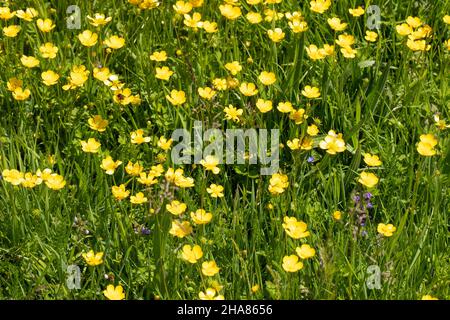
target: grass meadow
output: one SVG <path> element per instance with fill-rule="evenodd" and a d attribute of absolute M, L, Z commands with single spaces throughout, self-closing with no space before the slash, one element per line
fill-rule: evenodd
<path fill-rule="evenodd" d="M 343 0 L 223 0 L 160 1 L 152 0 L 68 1 L 0 1 L 0 299 L 229 299 L 450 299 L 449 202 L 450 132 L 450 3 L 444 0 L 422 1 L 396 0 L 371 1 Z M 271 175 L 260 175 L 261 164 L 226 164 L 219 162 L 220 155 L 204 157 L 200 163 L 174 164 L 171 152 L 178 142 L 171 140 L 172 132 L 183 127 L 191 133 L 196 120 L 206 129 L 279 129 L 279 170 Z"/>

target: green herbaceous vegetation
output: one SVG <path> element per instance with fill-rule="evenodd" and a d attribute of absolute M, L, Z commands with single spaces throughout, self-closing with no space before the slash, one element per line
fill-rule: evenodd
<path fill-rule="evenodd" d="M 222 296 L 226 299 L 419 299 L 427 295 L 441 299 L 450 298 L 449 201 L 450 148 L 449 121 L 450 2 L 444 0 L 428 1 L 326 1 L 193 0 L 182 3 L 146 0 L 68 1 L 0 1 L 0 173 L 0 299 L 89 299 L 124 298 L 117 286 L 122 286 L 126 299 L 194 299 Z M 280 171 L 275 176 L 260 175 L 261 165 L 217 164 L 211 159 L 202 164 L 175 165 L 171 159 L 169 138 L 176 128 L 192 129 L 195 120 L 202 121 L 204 128 L 235 129 L 263 128 L 280 130 Z M 348 10 L 378 4 L 381 16 L 380 29 L 368 29 L 368 23 L 374 19 L 368 11 L 359 15 Z M 79 266 L 81 273 L 80 289 L 70 289 L 67 284 L 69 264 Z M 79 6 L 81 28 L 67 28 L 68 6 Z M 374 278 L 368 266 L 379 266 L 381 287 L 374 289 L 365 282 Z M 257 106 L 258 98 L 274 102 L 266 113 Z M 48 54 L 40 48 L 47 42 L 58 48 Z M 97 12 L 105 15 L 97 27 L 92 19 Z M 304 91 L 306 86 L 318 88 L 319 97 Z M 38 65 L 22 60 L 24 55 L 38 59 Z M 256 84 L 254 90 L 242 87 L 243 82 Z M 224 187 L 215 195 L 210 184 Z M 208 86 L 212 97 L 198 92 Z M 174 96 L 173 90 L 183 91 L 186 97 Z M 167 59 L 154 54 L 165 50 Z M 108 124 L 92 120 L 98 115 Z M 285 35 L 277 39 L 278 27 Z M 89 256 L 90 250 L 104 256 Z M 142 169 L 126 165 L 140 163 Z M 172 169 L 184 169 L 178 176 Z"/>

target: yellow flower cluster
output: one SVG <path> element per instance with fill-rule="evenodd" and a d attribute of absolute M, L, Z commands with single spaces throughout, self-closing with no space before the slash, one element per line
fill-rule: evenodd
<path fill-rule="evenodd" d="M 6 169 L 2 171 L 2 176 L 5 181 L 15 186 L 21 186 L 28 189 L 31 189 L 43 183 L 49 188 L 53 190 L 60 190 L 64 188 L 66 184 L 64 177 L 58 174 L 53 173 L 51 169 L 38 170 L 36 173 L 26 172 L 21 172 L 15 169 Z"/>
<path fill-rule="evenodd" d="M 400 24 L 396 26 L 397 33 L 401 36 L 408 36 L 408 39 L 406 43 L 407 47 L 413 51 L 427 51 L 431 49 L 431 45 L 427 44 L 427 40 L 431 37 L 432 32 L 432 28 L 428 25 L 423 23 L 419 17 L 408 16 L 405 23 Z"/>
<path fill-rule="evenodd" d="M 287 272 L 296 272 L 302 269 L 304 265 L 302 261 L 299 261 L 299 258 L 305 260 L 314 257 L 316 252 L 314 248 L 307 244 L 303 244 L 295 249 L 296 255 L 283 256 L 282 268 Z M 307 230 L 307 224 L 302 221 L 298 221 L 295 217 L 284 217 L 284 222 L 282 225 L 284 229 L 288 236 L 294 239 L 301 239 L 309 236 L 311 234 Z"/>

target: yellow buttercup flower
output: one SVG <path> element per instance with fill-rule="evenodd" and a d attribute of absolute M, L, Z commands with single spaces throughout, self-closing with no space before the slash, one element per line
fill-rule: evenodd
<path fill-rule="evenodd" d="M 97 43 L 98 39 L 98 35 L 89 30 L 86 30 L 77 36 L 82 45 L 87 47 L 91 47 L 95 45 Z"/>
<path fill-rule="evenodd" d="M 300 147 L 300 149 L 305 150 L 311 150 L 313 147 L 313 141 L 311 137 L 304 137 L 302 141 Z"/>
<path fill-rule="evenodd" d="M 445 15 L 443 18 L 444 23 L 449 24 L 450 24 L 450 15 Z"/>
<path fill-rule="evenodd" d="M 103 257 L 104 253 L 103 252 L 99 252 L 95 253 L 93 252 L 95 251 L 91 250 L 90 251 L 86 253 L 82 253 L 82 256 L 86 262 L 89 266 L 97 266 L 103 263 Z"/>
<path fill-rule="evenodd" d="M 376 32 L 370 31 L 366 31 L 365 39 L 370 42 L 376 42 L 377 38 L 378 38 L 378 34 Z"/>
<path fill-rule="evenodd" d="M 58 74 L 53 71 L 49 70 L 48 71 L 42 72 L 41 77 L 43 81 L 43 83 L 47 86 L 51 86 L 57 84 L 60 77 Z"/>
<path fill-rule="evenodd" d="M 435 114 L 433 118 L 435 122 L 435 124 L 440 130 L 444 130 L 450 128 L 450 124 L 447 124 L 445 120 L 440 118 L 439 114 Z M 448 42 L 450 46 L 450 39 Z"/>
<path fill-rule="evenodd" d="M 413 31 L 412 27 L 407 24 L 408 23 L 404 23 L 396 26 L 396 30 L 399 35 L 404 36 L 411 34 Z"/>
<path fill-rule="evenodd" d="M 335 130 L 330 130 L 324 140 L 320 141 L 319 146 L 322 149 L 326 150 L 326 152 L 330 154 L 335 155 L 336 153 L 343 152 L 346 150 L 346 146 L 345 142 L 342 137 L 342 134 L 336 134 Z"/>
<path fill-rule="evenodd" d="M 36 174 L 40 179 L 41 177 L 42 181 L 46 181 L 51 177 L 52 171 L 51 169 L 47 168 L 42 171 L 41 170 L 37 170 Z"/>
<path fill-rule="evenodd" d="M 294 110 L 290 113 L 289 118 L 294 121 L 296 125 L 302 124 L 307 117 L 305 114 L 305 109 L 301 108 L 297 110 Z"/>
<path fill-rule="evenodd" d="M 203 209 L 199 209 L 194 212 L 191 212 L 191 218 L 195 224 L 199 225 L 206 224 L 210 222 L 212 218 L 212 214 L 208 212 L 207 212 Z"/>
<path fill-rule="evenodd" d="M 172 6 L 176 13 L 179 14 L 183 15 L 189 13 L 193 8 L 192 4 L 189 2 L 182 1 L 178 1 Z"/>
<path fill-rule="evenodd" d="M 434 135 L 430 134 L 424 134 L 420 136 L 420 142 L 418 143 L 417 150 L 420 155 L 425 156 L 432 156 L 436 154 L 436 150 L 434 148 L 438 143 L 438 141 Z"/>
<path fill-rule="evenodd" d="M 233 78 L 229 76 L 228 76 L 226 80 L 226 85 L 228 89 L 233 89 L 239 86 L 240 83 L 238 79 L 237 78 Z"/>
<path fill-rule="evenodd" d="M 211 155 L 207 155 L 205 158 L 200 161 L 200 163 L 207 171 L 211 171 L 214 173 L 212 174 L 217 174 L 220 172 L 220 168 L 218 167 L 217 167 L 219 163 L 219 159 L 216 157 Z"/>
<path fill-rule="evenodd" d="M 113 175 L 115 171 L 122 163 L 122 161 L 114 161 L 111 156 L 107 156 L 106 158 L 102 160 L 101 169 L 103 169 L 107 175 Z"/>
<path fill-rule="evenodd" d="M 13 97 L 14 99 L 19 101 L 23 101 L 28 99 L 31 93 L 29 89 L 18 88 L 13 91 Z"/>
<path fill-rule="evenodd" d="M 254 83 L 250 83 L 244 82 L 240 85 L 239 89 L 242 94 L 246 96 L 253 96 L 257 94 L 258 92 L 257 88 L 256 90 L 256 86 Z"/>
<path fill-rule="evenodd" d="M 261 14 L 257 12 L 254 12 L 250 11 L 252 12 L 248 12 L 245 17 L 251 24 L 258 24 L 258 23 L 262 22 L 263 19 Z"/>
<path fill-rule="evenodd" d="M 275 195 L 282 194 L 289 185 L 289 183 L 288 176 L 283 174 L 277 173 L 276 173 L 272 175 L 270 180 L 268 189 L 271 194 Z"/>
<path fill-rule="evenodd" d="M 173 139 L 168 139 L 163 136 L 161 136 L 157 144 L 159 148 L 160 148 L 165 151 L 169 150 L 171 148 L 173 141 Z"/>
<path fill-rule="evenodd" d="M 123 291 L 123 287 L 120 285 L 113 287 L 115 286 L 110 284 L 110 285 L 107 286 L 106 290 L 103 291 L 104 296 L 110 300 L 124 300 L 125 298 L 125 294 Z"/>
<path fill-rule="evenodd" d="M 224 188 L 224 187 L 220 185 L 212 184 L 211 184 L 209 188 L 206 189 L 208 193 L 209 193 L 211 197 L 215 198 L 219 198 L 224 197 L 224 192 L 223 194 Z"/>
<path fill-rule="evenodd" d="M 310 1 L 310 7 L 311 11 L 322 14 L 323 13 L 328 10 L 328 9 L 331 5 L 331 0 L 317 0 L 313 1 Z"/>
<path fill-rule="evenodd" d="M 116 35 L 113 35 L 104 41 L 104 44 L 110 48 L 113 49 L 117 49 L 115 50 L 122 48 L 125 44 L 125 39 Z"/>
<path fill-rule="evenodd" d="M 83 152 L 90 153 L 98 153 L 100 149 L 101 145 L 100 141 L 99 143 L 95 138 L 89 138 L 87 142 L 85 141 L 80 141 L 82 148 Z"/>
<path fill-rule="evenodd" d="M 15 77 L 13 77 L 7 81 L 7 87 L 8 91 L 14 92 L 16 89 L 21 88 L 22 88 L 23 84 L 23 81 Z"/>
<path fill-rule="evenodd" d="M 95 12 L 94 17 L 92 17 L 88 15 L 87 18 L 88 19 L 90 24 L 96 27 L 102 26 L 105 25 L 113 19 L 110 17 L 106 17 L 104 14 L 96 13 Z"/>
<path fill-rule="evenodd" d="M 323 52 L 326 56 L 330 56 L 333 55 L 335 50 L 334 49 L 334 45 L 325 44 L 321 50 L 323 50 Z"/>
<path fill-rule="evenodd" d="M 16 12 L 16 16 L 21 19 L 29 22 L 33 20 L 33 18 L 37 17 L 38 16 L 38 12 L 33 8 L 26 8 L 26 10 L 19 10 Z"/>
<path fill-rule="evenodd" d="M 120 201 L 126 199 L 130 194 L 130 192 L 126 190 L 126 188 L 124 184 L 119 185 L 121 186 L 113 186 L 112 189 L 112 193 L 115 199 Z"/>
<path fill-rule="evenodd" d="M 156 74 L 155 76 L 157 79 L 164 80 L 168 81 L 173 74 L 173 70 L 172 72 L 167 66 L 162 66 L 164 67 L 157 67 L 155 68 Z"/>
<path fill-rule="evenodd" d="M 40 46 L 39 50 L 43 58 L 53 59 L 56 57 L 56 53 L 57 55 L 59 49 L 51 43 L 49 42 L 48 42 L 41 46 Z"/>
<path fill-rule="evenodd" d="M 16 14 L 16 12 L 15 11 L 11 11 L 9 7 L 0 7 L 0 19 L 7 21 L 8 20 L 13 18 Z"/>
<path fill-rule="evenodd" d="M 217 294 L 217 291 L 213 288 L 210 288 L 206 289 L 206 292 L 200 292 L 199 295 L 200 300 L 224 300 L 224 296 L 222 295 Z"/>
<path fill-rule="evenodd" d="M 158 183 L 158 181 L 155 177 L 151 172 L 148 174 L 144 172 L 142 172 L 139 174 L 139 178 L 136 180 L 140 183 L 147 186 L 153 185 Z"/>
<path fill-rule="evenodd" d="M 332 215 L 333 215 L 333 219 L 338 221 L 339 220 L 343 219 L 342 218 L 342 212 L 337 210 L 335 211 L 334 211 Z"/>
<path fill-rule="evenodd" d="M 189 0 L 189 2 L 194 8 L 201 7 L 203 5 L 204 1 L 205 0 Z"/>
<path fill-rule="evenodd" d="M 39 29 L 40 30 L 45 33 L 49 32 L 55 28 L 56 26 L 51 19 L 38 19 L 36 22 L 36 24 Z"/>
<path fill-rule="evenodd" d="M 46 179 L 45 183 L 47 187 L 53 190 L 59 190 L 64 188 L 66 184 L 66 182 L 64 179 L 64 177 L 55 173 L 53 174 L 52 174 Z"/>
<path fill-rule="evenodd" d="M 192 264 L 198 263 L 196 262 L 203 257 L 203 252 L 200 246 L 198 245 L 190 246 L 192 245 L 184 245 L 182 249 L 182 256 L 181 254 L 182 259 Z"/>
<path fill-rule="evenodd" d="M 187 205 L 186 204 L 176 200 L 173 200 L 171 203 L 166 205 L 166 209 L 172 214 L 177 216 L 182 214 L 186 211 L 187 207 Z"/>
<path fill-rule="evenodd" d="M 330 27 L 335 31 L 342 31 L 346 29 L 348 25 L 347 23 L 342 22 L 340 18 L 334 17 L 332 18 L 327 19 L 327 21 Z"/>
<path fill-rule="evenodd" d="M 233 75 L 237 75 L 242 69 L 242 67 L 238 61 L 235 61 L 225 64 L 225 68 Z"/>
<path fill-rule="evenodd" d="M 425 40 L 416 40 L 408 39 L 407 44 L 408 48 L 409 48 L 413 51 L 427 51 L 432 47 L 429 45 L 427 45 Z"/>
<path fill-rule="evenodd" d="M 151 141 L 151 138 L 149 137 L 144 137 L 144 131 L 143 129 L 139 129 L 135 131 L 130 133 L 131 139 L 131 143 L 141 145 L 139 144 L 147 143 Z"/>
<path fill-rule="evenodd" d="M 353 35 L 344 34 L 340 34 L 342 35 L 339 35 L 337 40 L 335 41 L 340 47 L 345 48 L 350 47 L 355 43 L 355 39 Z"/>
<path fill-rule="evenodd" d="M 300 149 L 300 140 L 297 138 L 293 138 L 295 139 L 289 140 L 287 142 L 287 146 L 292 150 L 296 150 Z"/>
<path fill-rule="evenodd" d="M 214 88 L 220 91 L 222 91 L 227 90 L 228 86 L 227 81 L 226 79 L 217 78 L 212 81 L 213 83 Z"/>
<path fill-rule="evenodd" d="M 436 297 L 431 296 L 433 295 L 425 295 L 423 296 L 422 296 L 421 300 L 440 300 Z"/>
<path fill-rule="evenodd" d="M 3 29 L 3 33 L 6 37 L 10 37 L 12 38 L 17 36 L 21 29 L 21 27 L 17 25 L 10 25 L 12 26 L 4 27 Z"/>
<path fill-rule="evenodd" d="M 288 216 L 284 217 L 284 222 L 282 225 L 288 236 L 289 236 L 294 239 L 299 239 L 307 237 L 311 234 L 310 233 L 307 229 L 307 225 L 306 223 L 302 221 L 296 221 L 298 220 L 294 217 L 286 217 Z"/>
<path fill-rule="evenodd" d="M 144 169 L 142 165 L 141 164 L 137 162 L 133 164 L 130 160 L 125 168 L 127 174 L 134 176 L 140 176 Z"/>
<path fill-rule="evenodd" d="M 226 119 L 228 120 L 232 120 L 236 122 L 238 122 L 240 121 L 239 117 L 243 114 L 243 109 L 238 109 L 231 105 L 228 105 L 230 106 L 224 108 L 225 116 Z"/>
<path fill-rule="evenodd" d="M 302 259 L 308 259 L 314 257 L 316 252 L 314 248 L 307 244 L 302 244 L 301 247 L 297 247 L 296 250 L 297 255 Z"/>
<path fill-rule="evenodd" d="M 377 176 L 374 174 L 370 172 L 366 172 L 364 171 L 362 172 L 361 172 L 358 182 L 365 186 L 369 188 L 373 188 L 374 187 L 378 184 L 379 180 Z"/>
<path fill-rule="evenodd" d="M 391 224 L 389 224 L 379 223 L 377 227 L 377 231 L 381 234 L 386 237 L 391 237 L 396 230 L 396 227 Z"/>
<path fill-rule="evenodd" d="M 364 162 L 369 166 L 375 167 L 380 166 L 383 164 L 377 155 L 373 155 L 369 153 L 366 153 L 362 156 L 364 156 Z"/>
<path fill-rule="evenodd" d="M 88 122 L 90 129 L 100 132 L 105 132 L 108 125 L 110 121 L 103 119 L 101 115 L 96 115 L 93 117 L 88 119 Z"/>
<path fill-rule="evenodd" d="M 258 78 L 260 82 L 264 85 L 268 86 L 274 84 L 276 81 L 276 77 L 275 73 L 272 72 L 262 71 L 259 76 Z"/>
<path fill-rule="evenodd" d="M 197 12 L 194 12 L 192 16 L 188 14 L 184 14 L 184 19 L 183 23 L 188 27 L 193 28 L 195 32 L 196 31 L 203 26 L 203 22 L 201 20 L 201 14 Z"/>
<path fill-rule="evenodd" d="M 352 9 L 354 8 L 349 9 L 349 12 L 352 16 L 357 17 L 358 17 L 364 14 L 365 12 L 365 10 L 360 6 L 356 7 L 358 8 Z"/>
<path fill-rule="evenodd" d="M 406 23 L 411 27 L 415 29 L 421 26 L 422 24 L 422 22 L 420 18 L 418 17 L 408 16 L 406 20 Z"/>
<path fill-rule="evenodd" d="M 25 188 L 29 188 L 30 189 L 35 187 L 38 185 L 42 184 L 43 180 L 36 174 L 36 175 L 32 173 L 28 172 L 29 173 L 25 173 L 24 178 L 21 185 Z"/>
<path fill-rule="evenodd" d="M 271 111 L 273 107 L 273 105 L 272 101 L 268 100 L 260 99 L 258 99 L 256 103 L 256 106 L 261 113 L 265 113 Z"/>
<path fill-rule="evenodd" d="M 158 141 L 158 147 L 159 147 L 165 151 L 169 150 L 172 146 L 173 141 L 174 140 L 170 139 L 165 138 L 167 137 L 161 136 Z"/>
<path fill-rule="evenodd" d="M 318 98 L 321 96 L 319 88 L 307 85 L 304 88 L 301 92 L 303 96 L 307 97 L 305 98 L 313 99 Z"/>
<path fill-rule="evenodd" d="M 7 182 L 12 184 L 13 185 L 17 186 L 21 184 L 24 180 L 24 173 L 21 172 L 15 169 L 10 170 L 6 169 L 7 170 L 3 170 L 2 175 L 3 179 Z"/>
<path fill-rule="evenodd" d="M 306 50 L 309 58 L 313 60 L 319 60 L 324 59 L 327 55 L 326 51 L 323 49 L 319 49 L 316 45 L 312 44 L 310 46 L 306 47 Z"/>
<path fill-rule="evenodd" d="M 356 56 L 357 50 L 354 49 L 348 46 L 349 47 L 344 47 L 340 49 L 341 52 L 345 58 L 355 58 Z"/>
<path fill-rule="evenodd" d="M 296 272 L 302 269 L 303 267 L 303 263 L 300 261 L 299 260 L 298 256 L 294 255 L 289 255 L 291 256 L 287 256 L 283 257 L 283 261 L 282 266 L 285 271 L 290 272 Z"/>
<path fill-rule="evenodd" d="M 417 40 L 425 38 L 431 35 L 432 31 L 432 29 L 429 25 L 425 25 L 422 27 L 420 27 L 407 36 L 411 40 Z"/>
<path fill-rule="evenodd" d="M 155 177 L 159 177 L 163 174 L 164 170 L 163 166 L 160 163 L 159 165 L 153 166 L 151 167 L 150 174 Z"/>
<path fill-rule="evenodd" d="M 214 33 L 218 31 L 218 26 L 216 22 L 204 21 L 203 22 L 202 26 L 204 30 L 208 33 Z"/>
<path fill-rule="evenodd" d="M 226 19 L 233 20 L 234 20 L 240 17 L 242 13 L 240 8 L 239 7 L 228 4 L 224 4 L 226 5 L 219 5 L 219 9 L 222 16 L 223 15 Z"/>
<path fill-rule="evenodd" d="M 33 68 L 39 65 L 40 63 L 40 61 L 36 58 L 32 56 L 28 56 L 24 55 L 21 57 L 21 61 L 22 65 L 28 68 Z"/>
<path fill-rule="evenodd" d="M 156 51 L 150 55 L 150 60 L 159 62 L 163 62 L 167 60 L 167 55 L 166 51 Z"/>
<path fill-rule="evenodd" d="M 135 196 L 131 196 L 130 198 L 130 202 L 133 204 L 137 204 L 138 205 L 148 202 L 148 198 L 144 196 L 145 195 L 141 192 L 138 192 Z"/>
<path fill-rule="evenodd" d="M 108 80 L 111 75 L 109 68 L 105 67 L 99 68 L 95 67 L 93 70 L 93 77 L 103 82 Z"/>
<path fill-rule="evenodd" d="M 273 29 L 268 30 L 267 33 L 269 37 L 272 41 L 276 43 L 280 42 L 285 38 L 285 34 L 282 30 L 281 28 L 274 28 L 276 29 L 271 30 Z"/>
<path fill-rule="evenodd" d="M 170 95 L 166 95 L 166 99 L 169 100 L 170 103 L 176 106 L 184 104 L 186 101 L 186 96 L 184 91 L 180 90 L 181 91 L 176 90 L 172 90 Z"/>
<path fill-rule="evenodd" d="M 190 234 L 193 231 L 189 221 L 185 221 L 181 222 L 182 221 L 174 220 L 176 221 L 172 221 L 172 225 L 170 230 L 169 231 L 170 234 L 179 238 L 183 238 Z"/>
<path fill-rule="evenodd" d="M 217 265 L 215 261 L 206 261 L 202 263 L 202 271 L 203 275 L 208 276 L 213 276 L 218 273 L 219 273 L 220 269 Z"/>
<path fill-rule="evenodd" d="M 199 94 L 203 99 L 210 100 L 216 95 L 216 91 L 209 87 L 204 87 L 206 88 L 198 88 L 198 92 Z"/>
<path fill-rule="evenodd" d="M 308 23 L 305 21 L 298 19 L 294 19 L 288 22 L 288 24 L 289 28 L 293 31 L 291 32 L 297 33 L 304 32 L 308 30 Z"/>

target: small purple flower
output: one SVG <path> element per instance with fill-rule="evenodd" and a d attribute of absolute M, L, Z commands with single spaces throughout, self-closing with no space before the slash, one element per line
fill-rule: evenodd
<path fill-rule="evenodd" d="M 370 209 L 374 208 L 373 207 L 373 204 L 370 202 L 367 203 L 367 208 Z"/>
<path fill-rule="evenodd" d="M 353 195 L 353 200 L 355 203 L 359 203 L 361 199 L 359 195 L 355 195 L 354 197 Z"/>
<path fill-rule="evenodd" d="M 151 231 L 147 228 L 146 227 L 142 227 L 141 232 L 142 235 L 149 235 Z"/>
<path fill-rule="evenodd" d="M 315 160 L 313 156 L 309 156 L 307 159 L 308 164 L 309 163 L 313 163 Z"/>
<path fill-rule="evenodd" d="M 372 195 L 370 192 L 367 192 L 363 194 L 364 198 L 364 199 L 369 200 L 371 199 Z"/>
<path fill-rule="evenodd" d="M 368 234 L 366 230 L 363 230 L 361 234 L 363 237 L 366 237 Z"/>

